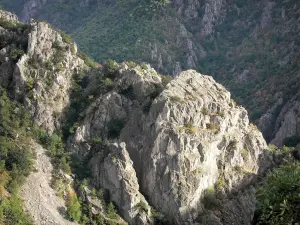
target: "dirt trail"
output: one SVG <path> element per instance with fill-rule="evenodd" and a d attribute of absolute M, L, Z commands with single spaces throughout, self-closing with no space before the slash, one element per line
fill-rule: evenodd
<path fill-rule="evenodd" d="M 59 209 L 64 209 L 64 201 L 57 196 L 56 195 L 54 190 L 50 186 L 51 177 L 51 173 L 53 168 L 49 158 L 46 154 L 46 151 L 38 144 L 34 143 L 33 146 L 35 149 L 37 157 L 36 162 L 36 172 L 32 172 L 27 179 L 27 180 L 21 191 L 21 195 L 24 200 L 25 209 L 31 214 L 34 220 L 36 225 L 76 225 L 76 223 L 73 223 L 67 220 L 60 214 Z"/>

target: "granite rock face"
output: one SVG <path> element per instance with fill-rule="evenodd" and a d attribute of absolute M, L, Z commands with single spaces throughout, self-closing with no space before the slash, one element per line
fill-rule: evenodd
<path fill-rule="evenodd" d="M 255 126 L 249 124 L 247 113 L 243 108 L 235 105 L 230 98 L 230 94 L 210 77 L 201 75 L 193 71 L 182 72 L 179 77 L 170 83 L 158 98 L 154 100 L 148 114 L 144 117 L 138 112 L 132 116 L 121 134 L 120 139 L 127 143 L 127 148 L 133 160 L 141 186 L 142 192 L 149 196 L 149 202 L 171 218 L 177 224 L 189 223 L 195 220 L 197 214 L 203 207 L 201 199 L 205 190 L 219 183 L 224 183 L 223 189 L 230 190 L 240 184 L 245 174 L 256 173 L 259 167 L 259 156 L 267 146 L 261 134 Z M 135 118 L 143 118 L 139 124 Z M 243 185 L 248 184 L 244 180 Z"/>
<path fill-rule="evenodd" d="M 92 173 L 91 181 L 95 187 L 109 190 L 110 199 L 116 203 L 120 213 L 128 223 L 133 225 L 152 224 L 154 220 L 151 216 L 150 205 L 163 215 L 172 224 L 250 224 L 255 208 L 255 190 L 251 187 L 257 175 L 265 171 L 269 161 L 263 151 L 268 147 L 257 127 L 249 123 L 247 111 L 232 100 L 229 92 L 211 77 L 190 70 L 180 73 L 181 67 L 178 62 L 178 76 L 167 84 L 167 77 L 161 76 L 147 64 L 137 65 L 133 62 L 120 64 L 116 70 L 104 75 L 105 69 L 98 68 L 98 75 L 113 85 L 105 91 L 101 90 L 94 96 L 90 96 L 87 106 L 80 114 L 81 118 L 75 128 L 75 133 L 70 136 L 68 142 L 68 150 L 80 159 L 86 162 Z M 48 24 L 31 20 L 31 24 L 10 30 L 2 26 L 0 30 L 9 40 L 19 34 L 20 38 L 14 43 L 8 42 L 0 51 L 0 85 L 11 89 L 15 99 L 23 102 L 30 112 L 34 122 L 43 127 L 50 133 L 61 128 L 61 124 L 65 119 L 70 99 L 70 93 L 72 86 L 72 74 L 88 69 L 83 60 L 77 56 L 77 47 L 61 33 L 52 29 Z M 292 102 L 282 109 L 275 126 L 279 131 L 275 136 L 275 142 L 280 144 L 284 135 L 298 135 L 299 105 L 296 97 Z M 188 34 L 182 26 L 180 36 L 186 40 L 190 50 L 189 64 L 193 67 L 193 43 L 188 41 Z M 213 194 L 218 207 L 212 209 L 207 205 L 208 193 Z M 213 15 L 222 6 L 222 1 L 212 1 L 214 6 L 211 10 Z M 14 23 L 16 17 L 5 12 L 2 17 Z M 189 16 L 196 17 L 196 11 L 191 7 Z M 89 85 L 95 85 L 91 77 Z M 198 1 L 190 1 L 196 6 Z"/>
<path fill-rule="evenodd" d="M 122 64 L 115 82 L 122 85 L 124 91 L 119 91 L 120 86 L 95 100 L 93 107 L 86 110 L 84 122 L 78 127 L 74 136 L 70 138 L 69 149 L 83 157 L 88 154 L 94 155 L 90 162 L 95 183 L 98 187 L 107 188 L 108 182 L 104 180 L 105 175 L 98 176 L 111 168 L 118 168 L 116 174 L 122 173 L 122 168 L 117 166 L 110 166 L 105 160 L 112 161 L 101 147 L 96 148 L 89 144 L 94 137 L 108 138 L 118 143 L 124 142 L 121 152 L 127 152 L 133 162 L 131 175 L 138 181 L 140 193 L 143 193 L 148 202 L 175 224 L 196 224 L 200 214 L 205 212 L 208 220 L 221 221 L 227 216 L 241 214 L 243 219 L 236 219 L 236 222 L 245 221 L 249 224 L 255 208 L 255 198 L 253 193 L 249 192 L 229 201 L 227 195 L 234 190 L 238 193 L 242 189 L 248 186 L 257 173 L 263 156 L 262 152 L 268 147 L 261 134 L 254 125 L 249 124 L 247 113 L 245 109 L 235 104 L 230 97 L 230 93 L 221 85 L 215 82 L 211 77 L 199 74 L 191 70 L 182 73 L 162 90 L 161 78 L 151 69 L 143 70 L 136 68 L 130 69 Z M 206 190 L 214 187 L 223 193 L 222 205 L 229 205 L 219 214 L 205 209 L 203 199 Z M 119 136 L 110 137 L 109 123 L 119 120 L 123 121 Z M 109 191 L 121 209 L 125 205 L 132 205 L 130 198 L 122 202 L 120 194 L 113 189 Z M 103 163 L 99 158 L 100 154 L 106 156 Z M 244 202 L 245 207 L 239 207 L 239 201 Z M 155 96 L 153 90 L 160 90 Z M 235 208 L 231 213 L 230 207 Z"/>
<path fill-rule="evenodd" d="M 144 197 L 139 191 L 139 185 L 137 180 L 135 171 L 133 167 L 133 163 L 128 154 L 125 143 L 119 143 L 121 144 L 114 143 L 109 146 L 106 153 L 106 157 L 103 153 L 96 154 L 90 162 L 91 168 L 94 175 L 93 181 L 96 185 L 96 187 L 110 190 L 111 200 L 113 201 L 119 206 L 119 210 L 124 219 L 130 224 L 151 224 L 150 215 L 150 208 Z"/>
<path fill-rule="evenodd" d="M 18 17 L 13 13 L 7 11 L 1 10 L 0 11 L 0 19 L 5 20 L 11 22 L 18 22 Z"/>
<path fill-rule="evenodd" d="M 64 119 L 65 113 L 69 103 L 70 89 L 72 85 L 72 75 L 77 72 L 88 68 L 84 63 L 84 61 L 77 56 L 77 48 L 76 44 L 67 39 L 63 33 L 53 30 L 49 24 L 32 20 L 30 24 L 21 24 L 14 14 L 4 11 L 0 11 L 0 18 L 12 24 L 8 26 L 0 27 L 0 31 L 5 40 L 0 44 L 5 44 L 0 51 L 0 72 L 1 70 L 0 79 L 2 87 L 10 87 L 13 91 L 14 99 L 23 101 L 25 106 L 30 112 L 33 119 L 36 124 L 42 126 L 50 133 L 60 128 L 60 121 Z M 9 28 L 13 26 L 20 28 Z"/>
<path fill-rule="evenodd" d="M 51 133 L 55 129 L 60 127 L 60 121 L 64 116 L 64 111 L 69 103 L 69 93 L 71 86 L 72 74 L 85 68 L 84 61 L 76 56 L 77 48 L 75 43 L 66 43 L 58 32 L 53 30 L 50 25 L 42 22 L 31 22 L 32 29 L 28 41 L 28 52 L 20 59 L 14 72 L 14 79 L 16 87 L 16 96 L 26 93 L 23 97 L 36 123 L 43 126 Z M 26 88 L 31 90 L 26 92 Z M 42 65 L 41 67 L 37 65 Z"/>
<path fill-rule="evenodd" d="M 290 137 L 296 136 L 300 137 L 300 103 L 299 98 L 296 97 L 291 100 L 285 104 L 276 120 L 275 127 L 274 137 L 271 143 L 276 145 L 277 146 L 282 147 L 285 138 Z"/>

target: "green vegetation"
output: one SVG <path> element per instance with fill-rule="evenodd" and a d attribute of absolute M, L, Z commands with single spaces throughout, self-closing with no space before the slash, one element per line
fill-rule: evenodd
<path fill-rule="evenodd" d="M 173 77 L 168 75 L 164 75 L 160 74 L 160 75 L 162 79 L 162 83 L 165 88 L 166 86 L 166 85 L 172 81 Z"/>
<path fill-rule="evenodd" d="M 73 42 L 70 35 L 67 34 L 63 31 L 59 29 L 56 29 L 57 32 L 61 35 L 63 42 L 67 43 L 68 44 L 72 44 Z"/>
<path fill-rule="evenodd" d="M 242 167 L 238 165 L 235 165 L 237 166 L 233 166 L 235 167 L 233 168 L 235 172 L 239 175 L 244 175 L 245 171 L 244 171 L 243 167 Z"/>
<path fill-rule="evenodd" d="M 59 64 L 62 63 L 65 58 L 65 54 L 66 50 L 61 46 L 60 46 L 59 42 L 55 41 L 54 43 L 53 41 L 52 48 L 56 49 L 55 53 L 53 57 L 53 62 L 57 69 L 58 67 L 59 69 Z"/>
<path fill-rule="evenodd" d="M 177 96 L 171 96 L 170 99 L 172 102 L 177 102 L 183 104 L 181 103 L 185 103 L 186 102 L 179 97 Z"/>
<path fill-rule="evenodd" d="M 215 124 L 211 123 L 207 123 L 206 126 L 207 129 L 212 130 L 217 130 L 217 126 Z"/>
<path fill-rule="evenodd" d="M 125 121 L 121 119 L 114 119 L 110 121 L 109 121 L 107 125 L 108 129 L 108 137 L 111 138 L 115 138 L 119 137 L 121 131 L 125 125 Z"/>
<path fill-rule="evenodd" d="M 241 155 L 246 162 L 249 158 L 249 153 L 246 149 L 242 149 L 241 154 Z"/>
<path fill-rule="evenodd" d="M 0 195 L 1 199 L 0 206 L 0 221 L 4 224 L 19 224 L 26 225 L 33 224 L 30 218 L 24 211 L 22 207 L 22 202 L 18 196 L 18 192 L 26 177 L 31 171 L 33 167 L 33 154 L 30 149 L 30 145 L 31 133 L 26 131 L 27 127 L 30 127 L 29 114 L 19 105 L 11 101 L 5 90 L 1 88 L 0 91 L 0 140 L 1 144 L 0 149 Z"/>
<path fill-rule="evenodd" d="M 91 68 L 96 68 L 96 62 L 94 61 L 85 54 L 86 53 L 81 52 L 77 52 L 78 57 L 79 57 L 84 60 L 85 64 Z"/>
<path fill-rule="evenodd" d="M 73 193 L 69 192 L 67 202 L 67 208 L 66 213 L 67 217 L 69 220 L 79 222 L 81 218 L 81 207 L 76 195 Z"/>
<path fill-rule="evenodd" d="M 188 123 L 183 126 L 179 128 L 179 132 L 184 132 L 188 134 L 196 134 L 197 130 L 197 128 L 192 125 L 194 124 L 190 123 Z"/>
<path fill-rule="evenodd" d="M 153 100 L 160 95 L 160 94 L 163 90 L 163 87 L 160 85 L 157 84 L 153 86 L 152 87 L 149 94 L 150 99 Z"/>
<path fill-rule="evenodd" d="M 62 138 L 56 134 L 50 135 L 44 130 L 35 126 L 33 130 L 34 136 L 43 147 L 48 150 L 48 154 L 52 159 L 52 164 L 54 165 L 55 171 L 54 173 L 59 173 L 59 169 L 68 174 L 72 173 L 71 172 L 71 169 L 68 163 L 70 160 L 68 153 L 66 152 L 64 148 L 64 144 Z"/>
<path fill-rule="evenodd" d="M 296 147 L 300 142 L 300 136 L 290 136 L 292 137 L 288 137 L 283 140 L 283 145 L 289 147 Z"/>
<path fill-rule="evenodd" d="M 221 175 L 218 179 L 215 185 L 217 190 L 220 191 L 224 189 L 224 187 L 225 189 L 227 185 L 225 180 L 224 175 Z"/>
<path fill-rule="evenodd" d="M 103 66 L 104 66 L 104 73 L 111 77 L 115 77 L 114 76 L 116 72 L 118 67 L 118 63 L 115 61 L 110 59 L 106 61 L 105 62 Z"/>
<path fill-rule="evenodd" d="M 300 188 L 300 164 L 297 162 L 290 162 L 289 164 L 283 165 L 273 171 L 269 173 L 267 177 L 263 187 L 258 191 L 257 195 L 260 201 L 260 207 L 258 211 L 259 218 L 256 224 L 292 225 L 300 221 L 300 194 L 299 196 Z"/>
<path fill-rule="evenodd" d="M 18 61 L 19 58 L 24 54 L 24 50 L 22 49 L 13 48 L 10 52 L 10 55 L 9 55 L 12 60 L 14 61 Z"/>
<path fill-rule="evenodd" d="M 268 146 L 268 150 L 276 152 L 274 151 L 280 151 L 280 149 L 276 146 L 272 144 L 269 144 Z"/>
<path fill-rule="evenodd" d="M 205 115 L 209 115 L 209 110 L 207 108 L 203 107 L 201 110 L 201 113 Z"/>
<path fill-rule="evenodd" d="M 73 80 L 71 96 L 71 100 L 70 107 L 68 112 L 68 116 L 63 128 L 63 135 L 66 139 L 70 134 L 74 133 L 77 127 L 79 122 L 83 119 L 82 113 L 89 105 L 93 103 L 98 96 L 111 90 L 114 88 L 114 83 L 111 78 L 107 75 L 101 70 L 96 68 L 92 68 L 89 72 L 85 71 L 82 71 L 73 75 Z M 87 85 L 92 83 L 87 91 Z"/>
<path fill-rule="evenodd" d="M 127 62 L 125 62 L 128 67 L 131 68 L 131 69 L 136 67 L 137 65 L 135 62 L 131 61 Z"/>
<path fill-rule="evenodd" d="M 147 213 L 148 212 L 148 208 L 146 203 L 144 201 L 140 201 L 136 206 L 138 209 Z"/>
<path fill-rule="evenodd" d="M 209 188 L 204 191 L 203 198 L 203 204 L 206 209 L 213 209 L 217 207 L 220 203 L 218 199 L 216 197 L 215 189 L 212 187 Z"/>
<path fill-rule="evenodd" d="M 17 22 L 13 22 L 1 19 L 0 22 L 0 26 L 6 29 L 16 32 L 20 29 L 23 30 L 27 29 L 30 26 L 27 24 Z"/>

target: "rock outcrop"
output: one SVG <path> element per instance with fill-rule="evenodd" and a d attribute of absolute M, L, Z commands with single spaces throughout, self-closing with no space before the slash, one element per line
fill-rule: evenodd
<path fill-rule="evenodd" d="M 64 119 L 66 109 L 69 103 L 69 97 L 73 74 L 87 67 L 82 59 L 77 56 L 77 45 L 66 38 L 66 35 L 52 29 L 50 25 L 44 22 L 39 22 L 33 21 L 29 24 L 22 24 L 18 22 L 15 15 L 5 11 L 0 11 L 0 18 L 5 22 L 0 29 L 4 39 L 1 43 L 0 59 L 1 63 L 0 68 L 1 73 L 0 78 L 2 87 L 10 87 L 14 92 L 15 99 L 22 100 L 37 124 L 43 126 L 50 133 L 60 128 L 60 121 Z"/>
<path fill-rule="evenodd" d="M 276 120 L 274 131 L 274 137 L 271 143 L 276 145 L 277 146 L 282 147 L 284 143 L 285 138 L 290 137 L 299 137 L 300 140 L 300 104 L 299 97 L 296 96 L 296 97 L 291 100 L 285 104 Z"/>
<path fill-rule="evenodd" d="M 11 22 L 18 22 L 18 18 L 17 15 L 16 15 L 13 13 L 7 11 L 1 10 L 0 11 L 0 18 L 1 20 L 5 20 Z"/>
<path fill-rule="evenodd" d="M 92 156 L 90 162 L 96 186 L 110 189 L 110 194 L 120 208 L 124 207 L 128 210 L 133 209 L 132 199 L 136 198 L 136 204 L 141 195 L 136 193 L 142 193 L 148 202 L 175 224 L 196 224 L 201 214 L 205 213 L 208 220 L 219 221 L 219 224 L 229 224 L 221 221 L 228 217 L 238 224 L 242 221 L 249 225 L 255 209 L 255 198 L 253 192 L 241 193 L 241 190 L 250 184 L 260 168 L 263 157 L 262 152 L 268 147 L 261 134 L 254 125 L 249 124 L 246 110 L 232 101 L 229 92 L 221 85 L 217 83 L 210 77 L 191 71 L 182 72 L 177 79 L 171 81 L 162 92 L 161 78 L 149 67 L 145 70 L 138 67 L 130 69 L 123 63 L 114 81 L 119 84 L 111 91 L 99 97 L 85 113 L 85 118 L 70 141 L 69 149 L 83 157 L 88 154 Z M 204 199 L 206 190 L 213 188 L 222 194 L 222 205 L 228 205 L 218 213 L 205 208 Z M 106 139 L 119 143 L 124 142 L 120 148 L 117 143 L 111 153 L 101 146 L 96 147 L 90 144 L 94 137 Z M 132 184 L 125 195 L 127 200 L 122 202 L 122 191 L 117 189 L 123 182 L 121 177 L 128 176 L 127 170 L 132 176 L 126 181 L 134 183 L 135 191 L 131 191 Z M 111 136 L 111 124 L 122 121 L 118 135 Z M 115 184 L 107 175 L 108 171 L 119 176 Z M 118 158 L 111 157 L 118 152 L 122 155 Z M 233 190 L 237 193 L 235 198 L 230 194 Z M 239 201 L 243 202 L 243 207 L 238 206 Z M 121 211 L 124 216 L 128 217 L 125 212 Z M 123 157 L 124 164 L 120 164 Z M 242 215 L 239 219 L 235 215 Z"/>
<path fill-rule="evenodd" d="M 267 113 L 263 114 L 258 121 L 258 126 L 269 142 L 281 148 L 285 143 L 285 139 L 293 137 L 300 139 L 300 116 L 299 111 L 300 113 L 299 93 L 286 103 L 280 93 L 277 100 L 273 106 L 269 109 Z"/>
<path fill-rule="evenodd" d="M 0 10 L 1 27 L 0 32 L 4 38 L 1 42 L 0 59 L 0 85 L 9 90 L 11 97 L 24 104 L 31 114 L 34 123 L 45 128 L 50 134 L 56 130 L 60 130 L 68 109 L 71 89 L 74 82 L 83 92 L 79 94 L 88 97 L 83 109 L 73 127 L 68 142 L 68 150 L 82 160 L 91 171 L 92 178 L 90 184 L 99 189 L 107 189 L 110 194 L 110 200 L 116 204 L 119 212 L 130 225 L 153 224 L 151 206 L 164 215 L 158 218 L 166 219 L 172 224 L 197 224 L 202 223 L 210 225 L 241 224 L 250 224 L 255 208 L 255 189 L 252 185 L 257 176 L 265 171 L 270 161 L 263 152 L 268 146 L 255 125 L 250 124 L 246 110 L 233 101 L 229 92 L 212 78 L 192 70 L 181 72 L 181 66 L 178 61 L 175 72 L 179 76 L 167 84 L 167 77 L 160 75 L 147 64 L 137 65 L 131 62 L 121 64 L 109 63 L 94 70 L 93 74 L 83 75 L 78 80 L 72 79 L 72 75 L 88 68 L 82 59 L 77 56 L 77 47 L 65 34 L 53 30 L 48 23 L 32 21 L 29 25 L 19 23 L 15 15 Z M 285 136 L 299 136 L 299 99 L 296 97 L 283 107 L 276 121 L 273 143 L 281 146 Z M 187 59 L 189 67 L 195 67 L 197 59 L 196 49 L 185 27 L 181 23 L 178 44 L 185 42 L 188 50 Z M 212 23 L 208 25 L 208 34 L 213 31 L 212 25 L 217 20 L 216 15 L 221 10 L 223 1 L 211 1 L 213 8 L 207 11 Z M 91 191 L 87 187 L 82 190 L 85 202 L 89 202 L 94 210 L 102 213 L 105 209 L 101 204 L 101 200 L 92 202 L 89 195 Z M 275 117 L 273 114 L 283 102 L 279 101 L 265 118 L 261 125 L 271 124 Z M 196 8 L 201 4 L 196 0 L 185 14 L 189 17 L 198 17 Z M 162 58 L 156 45 L 154 43 L 153 57 L 162 63 Z M 58 224 L 63 220 L 56 212 L 49 211 Z M 35 204 L 33 215 L 39 214 L 40 205 Z M 28 187 L 25 192 L 37 199 L 42 196 L 33 195 Z M 42 220 L 50 213 L 46 212 L 38 220 Z M 42 207 L 47 209 L 47 205 L 43 198 Z M 61 201 L 52 205 L 62 205 Z M 87 94 L 93 89 L 93 95 Z M 32 176 L 36 181 L 40 177 Z M 87 99 L 81 97 L 80 102 Z"/>
<path fill-rule="evenodd" d="M 28 46 L 28 50 L 27 54 L 23 56 L 17 64 L 14 74 L 14 79 L 16 87 L 16 95 L 27 93 L 24 97 L 27 105 L 36 123 L 46 128 L 50 133 L 54 130 L 60 127 L 60 121 L 64 116 L 64 109 L 68 106 L 71 83 L 73 73 L 77 72 L 85 67 L 84 61 L 77 56 L 77 48 L 75 43 L 69 43 L 65 42 L 60 34 L 52 29 L 49 24 L 41 22 L 31 22 L 32 29 L 29 35 Z M 26 92 L 26 88 L 31 90 Z"/>
<path fill-rule="evenodd" d="M 230 94 L 210 77 L 201 75 L 193 71 L 182 72 L 179 77 L 170 83 L 157 99 L 153 103 L 147 116 L 143 117 L 139 111 L 132 116 L 121 134 L 120 139 L 127 143 L 127 148 L 133 160 L 141 186 L 142 192 L 149 196 L 149 202 L 157 207 L 177 224 L 194 221 L 197 214 L 202 209 L 201 198 L 205 190 L 219 183 L 224 183 L 222 189 L 229 190 L 240 184 L 245 174 L 255 174 L 259 167 L 259 156 L 267 146 L 262 136 L 255 126 L 249 124 L 247 113 L 243 108 L 235 105 L 230 98 Z M 139 124 L 135 118 L 142 118 Z M 247 185 L 244 180 L 242 185 Z"/>
<path fill-rule="evenodd" d="M 150 215 L 150 208 L 144 197 L 139 191 L 139 186 L 133 164 L 126 149 L 125 143 L 116 144 L 116 143 L 109 146 L 105 155 L 101 152 L 94 156 L 90 162 L 90 166 L 94 175 L 93 182 L 98 186 L 96 187 L 106 189 L 110 191 L 111 199 L 113 201 L 119 206 L 120 213 L 129 224 L 151 224 Z"/>
<path fill-rule="evenodd" d="M 287 103 L 297 94 L 300 86 L 298 75 L 300 70 L 299 63 L 299 28 L 298 14 L 300 5 L 295 1 L 273 1 L 269 0 L 248 2 L 244 1 L 209 0 L 173 0 L 161 8 L 150 13 L 150 1 L 139 1 L 139 10 L 131 11 L 137 6 L 123 1 L 118 4 L 114 1 L 93 0 L 69 1 L 58 1 L 36 0 L 24 1 L 12 0 L 3 2 L 3 7 L 8 7 L 19 13 L 19 18 L 27 20 L 32 16 L 47 20 L 72 34 L 77 41 L 97 59 L 103 61 L 108 58 L 114 58 L 120 60 L 134 60 L 148 62 L 161 73 L 166 74 L 179 75 L 181 71 L 188 69 L 195 69 L 208 73 L 221 82 L 229 89 L 239 102 L 248 109 L 252 119 L 256 121 L 261 117 L 258 126 L 264 128 L 263 132 L 268 142 L 274 139 L 276 131 L 275 126 L 278 114 L 274 115 L 272 108 L 276 101 L 276 95 L 281 93 Z M 287 137 L 290 133 L 281 132 L 280 136 Z M 119 24 L 119 17 L 124 18 Z M 89 41 L 92 35 L 94 41 Z M 72 10 L 73 14 L 67 11 Z M 149 13 L 149 17 L 145 15 Z"/>

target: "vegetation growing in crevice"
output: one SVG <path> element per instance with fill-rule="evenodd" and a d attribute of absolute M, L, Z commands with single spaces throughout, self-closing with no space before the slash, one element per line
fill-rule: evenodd
<path fill-rule="evenodd" d="M 209 188 L 204 191 L 203 198 L 203 204 L 206 209 L 212 209 L 216 208 L 219 204 L 219 200 L 216 197 L 216 195 L 214 187 L 211 187 Z"/>
<path fill-rule="evenodd" d="M 189 134 L 191 135 L 196 134 L 197 130 L 197 128 L 191 123 L 188 123 L 184 124 L 184 126 L 178 128 L 178 131 L 181 132 L 186 132 L 184 133 Z"/>

